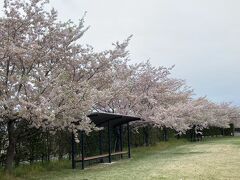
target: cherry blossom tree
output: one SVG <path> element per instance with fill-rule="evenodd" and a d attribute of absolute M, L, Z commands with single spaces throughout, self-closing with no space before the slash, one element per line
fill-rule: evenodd
<path fill-rule="evenodd" d="M 125 49 L 127 46 L 128 42 L 114 44 L 114 49 L 96 53 L 91 46 L 84 47 L 77 42 L 87 29 L 83 25 L 84 21 L 82 18 L 77 26 L 72 21 L 62 22 L 57 22 L 57 12 L 53 9 L 49 12 L 45 11 L 44 7 L 49 2 L 44 0 L 35 0 L 27 1 L 9 0 L 4 2 L 4 9 L 5 15 L 0 20 L 0 92 L 0 121 L 6 125 L 8 137 L 8 142 L 6 166 L 6 170 L 11 170 L 14 157 L 15 145 L 18 137 L 24 135 L 18 127 L 23 122 L 27 122 L 30 127 L 35 127 L 54 132 L 60 130 L 67 129 L 77 135 L 78 129 L 87 133 L 97 129 L 85 115 L 90 112 L 95 100 L 102 95 L 98 90 L 98 85 L 103 84 L 102 80 L 107 79 L 109 75 L 108 71 L 114 63 L 120 62 L 126 55 Z"/>

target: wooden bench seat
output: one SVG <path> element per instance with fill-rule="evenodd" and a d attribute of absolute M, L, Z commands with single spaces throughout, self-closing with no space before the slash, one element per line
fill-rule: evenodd
<path fill-rule="evenodd" d="M 129 152 L 125 151 L 121 151 L 123 152 L 117 152 L 111 153 L 112 156 L 116 155 L 127 154 Z"/>
<path fill-rule="evenodd" d="M 98 159 L 104 158 L 109 156 L 109 154 L 104 154 L 100 155 L 87 157 L 84 157 L 84 161 L 88 161 Z M 111 153 L 111 156 L 118 155 L 126 154 L 129 152 L 125 151 L 120 151 L 122 152 L 117 152 Z M 81 162 L 82 161 L 81 157 L 75 160 L 77 162 Z"/>

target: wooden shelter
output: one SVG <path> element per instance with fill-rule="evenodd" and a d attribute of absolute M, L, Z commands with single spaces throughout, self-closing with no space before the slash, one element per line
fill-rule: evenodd
<path fill-rule="evenodd" d="M 75 158 L 76 151 L 75 144 L 74 135 L 72 135 L 72 169 L 76 168 L 76 162 L 81 162 L 81 168 L 84 169 L 85 162 L 87 161 L 99 159 L 101 163 L 102 161 L 103 163 L 103 158 L 108 158 L 108 162 L 111 163 L 112 159 L 112 156 L 120 155 L 122 159 L 123 155 L 124 154 L 128 154 L 128 158 L 131 158 L 130 134 L 130 127 L 129 122 L 140 120 L 141 119 L 137 117 L 118 114 L 109 113 L 101 112 L 95 112 L 88 115 L 92 122 L 96 124 L 97 127 L 102 127 L 107 130 L 108 137 L 107 141 L 108 147 L 108 153 L 104 154 L 103 155 L 102 131 L 99 131 L 99 150 L 100 154 L 95 156 L 85 157 L 84 152 L 84 132 L 80 132 L 81 153 L 81 157 L 78 159 Z M 116 152 L 112 152 L 111 149 L 111 130 L 117 127 L 119 127 L 120 131 L 120 151 Z M 123 125 L 126 124 L 127 126 L 127 139 L 128 151 L 123 151 L 123 144 L 122 129 L 122 125 Z"/>

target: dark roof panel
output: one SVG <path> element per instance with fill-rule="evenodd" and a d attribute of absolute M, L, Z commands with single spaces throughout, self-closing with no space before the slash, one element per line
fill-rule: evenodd
<path fill-rule="evenodd" d="M 96 126 L 100 127 L 107 126 L 108 120 L 110 124 L 110 126 L 114 126 L 113 127 L 128 123 L 129 122 L 134 121 L 141 120 L 141 119 L 137 117 L 124 115 L 111 113 L 99 112 L 95 112 L 88 115 L 88 116 L 92 121 L 92 122 L 96 124 Z"/>

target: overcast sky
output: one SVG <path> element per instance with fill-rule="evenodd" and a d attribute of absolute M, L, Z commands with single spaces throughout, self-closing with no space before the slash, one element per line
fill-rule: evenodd
<path fill-rule="evenodd" d="M 240 0 L 50 0 L 50 5 L 58 11 L 60 20 L 66 20 L 71 19 L 76 23 L 87 10 L 87 15 L 84 24 L 92 26 L 82 39 L 82 43 L 87 43 L 95 47 L 96 50 L 103 50 L 111 47 L 112 42 L 118 41 L 122 41 L 132 34 L 134 35 L 130 43 L 129 49 L 131 54 L 131 58 L 133 62 L 140 62 L 149 59 L 153 65 L 160 66 L 158 65 L 168 66 L 175 65 L 173 72 L 174 77 L 185 79 L 189 85 L 193 87 L 197 96 L 202 96 L 207 95 L 209 99 L 217 102 L 226 101 L 230 101 L 240 106 L 240 98 L 239 94 L 240 88 L 240 46 Z"/>

